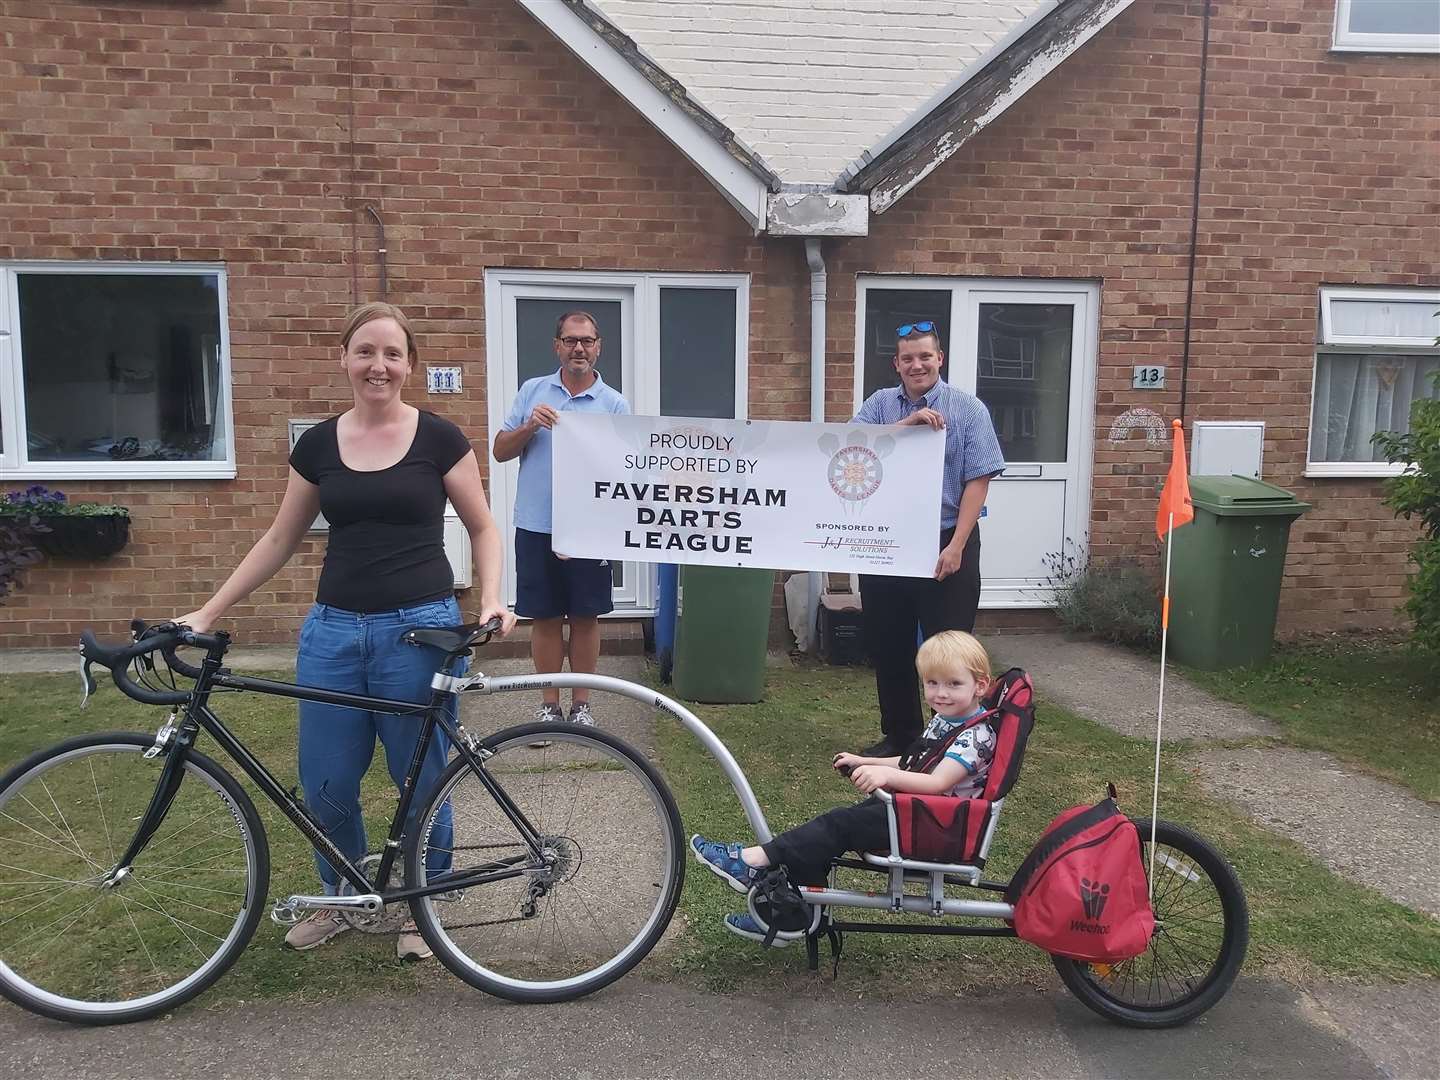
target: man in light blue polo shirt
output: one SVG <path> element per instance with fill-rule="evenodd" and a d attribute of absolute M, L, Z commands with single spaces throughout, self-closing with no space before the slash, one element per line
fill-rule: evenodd
<path fill-rule="evenodd" d="M 875 669 L 883 738 L 863 752 L 866 756 L 887 757 L 901 754 L 923 731 L 916 674 L 917 626 L 926 638 L 945 630 L 973 631 L 981 588 L 979 520 L 992 477 L 1004 470 L 1004 459 L 987 407 L 975 397 L 939 380 L 944 359 L 935 322 L 925 321 L 898 326 L 894 365 L 900 385 L 879 390 L 866 399 L 853 419 L 867 424 L 925 424 L 945 431 L 939 555 L 932 578 L 907 578 L 860 575 L 864 633 Z"/>
<path fill-rule="evenodd" d="M 554 348 L 560 366 L 554 374 L 528 380 L 522 385 L 492 449 L 499 463 L 521 457 L 514 511 L 517 584 L 516 614 L 533 619 L 531 646 L 536 673 L 554 673 L 562 670 L 567 656 L 572 673 L 595 673 L 600 649 L 599 616 L 612 610 L 612 570 L 608 561 L 561 557 L 552 548 L 552 429 L 564 412 L 630 413 L 626 399 L 604 383 L 596 369 L 602 343 L 595 318 L 585 311 L 570 311 L 557 319 Z M 569 721 L 593 725 L 588 689 L 573 689 Z M 537 720 L 565 719 L 559 703 L 559 690 L 545 690 Z M 567 619 L 570 625 L 568 649 L 563 630 Z"/>

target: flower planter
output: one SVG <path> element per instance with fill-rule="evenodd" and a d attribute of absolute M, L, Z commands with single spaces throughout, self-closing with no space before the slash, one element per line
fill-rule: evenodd
<path fill-rule="evenodd" d="M 50 531 L 34 533 L 35 546 L 49 555 L 82 560 L 91 560 L 107 558 L 122 549 L 129 540 L 130 516 L 118 514 L 88 516 L 68 515 L 41 515 L 39 520 Z"/>

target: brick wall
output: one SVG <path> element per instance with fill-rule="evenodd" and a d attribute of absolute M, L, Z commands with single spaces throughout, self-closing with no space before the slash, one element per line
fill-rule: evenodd
<path fill-rule="evenodd" d="M 680 153 L 509 1 L 383 3 L 340 0 L 153 0 L 144 4 L 0 0 L 0 259 L 124 259 L 222 262 L 227 266 L 239 475 L 235 481 L 67 482 L 71 496 L 123 501 L 136 515 L 132 545 L 106 565 L 53 561 L 27 572 L 24 589 L 0 607 L 0 647 L 71 644 L 79 625 L 118 635 L 131 614 L 180 614 L 202 603 L 270 522 L 285 481 L 285 418 L 335 413 L 350 401 L 336 363 L 338 326 L 351 300 L 377 298 L 375 234 L 358 208 L 374 205 L 387 224 L 389 297 L 413 314 L 423 361 L 464 366 L 466 394 L 441 400 L 410 394 L 469 431 L 487 467 L 483 269 L 501 266 L 750 272 L 752 417 L 808 417 L 808 277 L 799 241 L 759 240 Z M 1403 593 L 1404 549 L 1414 534 L 1380 505 L 1378 481 L 1303 479 L 1318 291 L 1321 284 L 1434 285 L 1440 239 L 1435 58 L 1328 54 L 1330 4 L 1258 1 L 1216 6 L 1187 419 L 1266 418 L 1266 475 L 1316 505 L 1294 530 L 1282 616 L 1285 629 L 1387 622 Z M 831 280 L 827 406 L 832 420 L 851 413 L 855 274 L 865 272 L 1087 279 L 1101 282 L 1101 331 L 1092 540 L 1099 555 L 1144 550 L 1165 456 L 1138 443 L 1108 444 L 1109 422 L 1132 404 L 1174 413 L 1179 393 L 1139 395 L 1128 387 L 1134 363 L 1164 362 L 1178 388 L 1201 4 L 1139 3 L 853 241 L 826 241 Z M 291 639 L 320 565 L 320 541 L 307 541 L 290 566 L 233 613 L 232 626 L 249 641 Z"/>
<path fill-rule="evenodd" d="M 1381 506 L 1379 480 L 1305 479 L 1319 290 L 1330 285 L 1440 285 L 1440 109 L 1440 63 L 1433 57 L 1330 54 L 1332 5 L 1290 0 L 1214 5 L 1197 267 L 1186 420 L 1265 419 L 1265 476 L 1315 506 L 1293 529 L 1281 610 L 1282 631 L 1393 623 L 1404 592 L 1405 552 L 1417 532 Z M 1152 552 L 1155 498 L 1169 453 L 1107 440 L 1111 423 L 1123 410 L 1143 404 L 1168 417 L 1178 415 L 1202 8 L 1198 2 L 1137 4 L 872 224 L 870 237 L 833 246 L 828 414 L 838 420 L 852 409 L 855 274 L 865 272 L 1098 280 L 1101 296 L 1091 543 L 1098 557 Z M 1168 366 L 1167 391 L 1132 391 L 1131 367 L 1147 362 Z"/>
<path fill-rule="evenodd" d="M 483 271 L 503 266 L 752 272 L 753 416 L 788 416 L 807 393 L 796 377 L 766 374 L 794 368 L 796 301 L 788 288 L 777 296 L 770 280 L 788 280 L 795 257 L 786 245 L 767 252 L 718 193 L 677 151 L 516 5 L 506 2 L 355 2 L 353 25 L 344 0 L 235 0 L 98 4 L 52 0 L 0 0 L 0 112 L 0 259 L 214 261 L 227 266 L 238 476 L 234 481 L 55 482 L 72 497 L 112 500 L 132 507 L 133 543 L 104 565 L 53 560 L 26 572 L 24 589 L 0 605 L 0 647 L 70 645 L 83 624 L 117 635 L 135 612 L 154 618 L 189 612 L 204 601 L 270 523 L 286 478 L 286 418 L 333 414 L 351 400 L 338 365 L 338 328 L 352 299 L 378 298 L 374 227 L 355 209 L 373 205 L 386 222 L 390 300 L 405 308 L 418 328 L 421 362 L 462 364 L 467 392 L 458 398 L 429 398 L 412 383 L 408 398 L 453 419 L 472 436 L 484 469 L 488 467 Z M 247 641 L 291 639 L 313 592 L 324 540 L 308 540 L 289 566 L 232 613 L 231 627 Z"/>

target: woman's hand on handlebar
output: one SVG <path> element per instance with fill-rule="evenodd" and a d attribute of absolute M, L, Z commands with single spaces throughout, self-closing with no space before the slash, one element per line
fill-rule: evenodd
<path fill-rule="evenodd" d="M 215 620 L 204 614 L 203 609 L 173 619 L 174 623 L 187 627 L 197 633 L 209 633 Z"/>

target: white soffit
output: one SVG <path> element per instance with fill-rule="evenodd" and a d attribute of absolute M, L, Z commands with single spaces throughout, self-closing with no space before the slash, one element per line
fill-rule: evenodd
<path fill-rule="evenodd" d="M 651 82 L 562 0 L 518 0 L 519 4 L 668 138 L 714 185 L 754 229 L 763 229 L 767 211 L 768 185 L 740 161 L 671 97 Z"/>
<path fill-rule="evenodd" d="M 633 41 L 646 57 L 684 86 L 690 97 L 735 133 L 786 184 L 832 186 L 849 164 L 882 141 L 965 74 L 976 70 L 1056 5 L 1056 0 L 771 0 L 708 0 L 704 3 L 669 0 L 586 0 L 587 4 Z M 546 23 L 561 0 L 520 0 Z"/>

